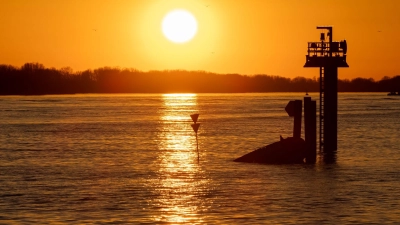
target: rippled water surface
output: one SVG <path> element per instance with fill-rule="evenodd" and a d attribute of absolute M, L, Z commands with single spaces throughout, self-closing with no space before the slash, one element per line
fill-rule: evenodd
<path fill-rule="evenodd" d="M 289 100 L 301 99 L 303 95 L 296 93 L 272 93 L 268 94 L 256 94 L 114 95 L 11 96 L 0 98 L 0 224 L 130 224 L 145 223 L 246 224 L 376 224 L 400 223 L 400 97 L 388 96 L 384 93 L 339 93 L 339 134 L 337 162 L 333 164 L 325 164 L 320 159 L 316 165 L 268 165 L 237 163 L 231 161 L 257 148 L 279 140 L 279 135 L 287 137 L 292 135 L 293 118 L 289 118 L 284 109 Z M 190 126 L 192 122 L 189 114 L 199 113 L 198 153 L 195 134 Z M 312 97 L 318 101 L 318 94 L 313 92 Z"/>

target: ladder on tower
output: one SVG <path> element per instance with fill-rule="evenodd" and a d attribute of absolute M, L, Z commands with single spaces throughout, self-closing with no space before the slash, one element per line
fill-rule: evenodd
<path fill-rule="evenodd" d="M 320 127 L 319 138 L 320 139 L 319 146 L 320 152 L 323 152 L 324 146 L 324 90 L 324 67 L 320 67 L 320 103 L 320 115 L 319 113 L 320 120 L 319 129 Z"/>

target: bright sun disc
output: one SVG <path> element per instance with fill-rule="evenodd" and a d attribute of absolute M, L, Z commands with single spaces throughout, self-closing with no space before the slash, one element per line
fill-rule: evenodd
<path fill-rule="evenodd" d="M 194 16 L 189 12 L 185 10 L 173 10 L 167 14 L 164 18 L 162 22 L 162 31 L 166 38 L 173 42 L 178 43 L 183 43 L 188 41 L 192 39 L 195 35 L 197 31 L 197 22 Z"/>

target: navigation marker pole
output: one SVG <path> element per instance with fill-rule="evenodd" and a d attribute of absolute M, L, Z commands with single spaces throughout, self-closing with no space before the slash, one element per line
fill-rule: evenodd
<path fill-rule="evenodd" d="M 198 138 L 197 134 L 200 124 L 201 123 L 197 123 L 198 118 L 199 116 L 199 114 L 193 114 L 189 116 L 192 118 L 192 119 L 194 123 L 195 124 L 191 124 L 191 126 L 193 129 L 196 135 L 197 152 L 198 154 L 198 163 L 199 161 L 199 155 L 198 142 Z"/>

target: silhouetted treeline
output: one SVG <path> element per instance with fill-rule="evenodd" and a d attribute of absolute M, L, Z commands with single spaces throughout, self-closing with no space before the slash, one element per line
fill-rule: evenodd
<path fill-rule="evenodd" d="M 42 64 L 34 63 L 27 63 L 19 68 L 8 65 L 0 65 L 0 95 L 62 94 L 83 93 L 176 93 L 184 92 L 201 93 L 224 93 L 247 92 L 319 92 L 319 79 L 315 78 L 313 79 L 298 77 L 291 79 L 278 76 L 262 75 L 246 76 L 248 75 L 230 74 L 223 75 L 202 71 L 191 71 L 177 70 L 155 71 L 144 72 L 133 69 L 123 69 L 107 67 L 77 72 L 73 72 L 71 68 L 63 68 L 58 70 L 54 68 L 45 68 Z M 351 80 L 339 80 L 338 87 L 340 92 L 379 92 L 400 91 L 400 75 L 391 78 L 385 77 L 379 81 L 374 81 L 373 79 L 359 78 Z"/>

